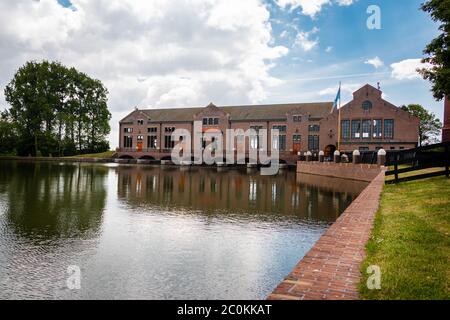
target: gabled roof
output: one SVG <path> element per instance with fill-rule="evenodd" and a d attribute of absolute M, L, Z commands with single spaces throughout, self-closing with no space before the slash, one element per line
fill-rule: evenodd
<path fill-rule="evenodd" d="M 332 102 L 323 102 L 319 103 L 300 103 L 282 104 L 260 105 L 227 106 L 218 108 L 222 110 L 230 116 L 230 120 L 235 121 L 274 120 L 285 119 L 287 115 L 297 113 L 300 115 L 308 115 L 314 118 L 322 118 L 329 114 L 332 110 L 333 104 Z M 193 121 L 195 116 L 205 108 L 194 107 L 196 108 L 181 108 L 159 109 L 153 109 L 139 110 L 139 112 L 143 112 L 150 118 L 152 122 L 187 121 Z"/>

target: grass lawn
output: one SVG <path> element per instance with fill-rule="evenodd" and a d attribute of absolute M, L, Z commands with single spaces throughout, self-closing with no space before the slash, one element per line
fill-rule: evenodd
<path fill-rule="evenodd" d="M 377 214 L 371 238 L 367 245 L 367 256 L 361 268 L 363 277 L 360 286 L 360 294 L 362 299 L 450 299 L 450 180 L 443 177 L 408 182 L 395 185 L 386 185 L 383 192 L 379 210 Z M 381 290 L 369 290 L 366 285 L 367 277 L 366 270 L 369 265 L 378 265 L 381 269 Z"/>
<path fill-rule="evenodd" d="M 114 153 L 114 151 L 107 151 L 107 152 L 92 154 L 85 154 L 76 156 L 68 157 L 71 158 L 111 158 Z"/>

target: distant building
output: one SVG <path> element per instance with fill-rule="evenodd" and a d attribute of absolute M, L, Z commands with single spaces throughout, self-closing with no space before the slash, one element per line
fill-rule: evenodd
<path fill-rule="evenodd" d="M 445 99 L 444 106 L 444 123 L 442 135 L 442 142 L 450 142 L 450 100 L 447 96 Z"/>
<path fill-rule="evenodd" d="M 137 109 L 120 121 L 120 131 L 118 155 L 125 158 L 169 160 L 174 143 L 171 139 L 172 132 L 176 129 L 187 129 L 193 137 L 194 121 L 201 121 L 204 131 L 210 129 L 225 133 L 226 129 L 276 129 L 280 131 L 279 142 L 267 141 L 269 148 L 279 148 L 280 160 L 289 163 L 294 163 L 299 152 L 324 150 L 329 156 L 336 150 L 338 143 L 338 110 L 333 109 L 333 102 L 304 103 L 218 107 L 212 104 L 202 108 L 155 109 L 141 110 Z M 381 91 L 369 85 L 366 85 L 354 93 L 353 100 L 341 108 L 341 151 L 366 150 L 376 150 L 382 148 L 389 150 L 409 149 L 417 146 L 420 120 L 383 99 Z M 259 147 L 259 141 L 244 141 L 246 150 Z M 235 141 L 236 146 L 240 141 Z"/>

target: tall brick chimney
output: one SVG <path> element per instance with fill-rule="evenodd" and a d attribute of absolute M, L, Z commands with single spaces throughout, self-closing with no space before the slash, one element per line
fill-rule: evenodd
<path fill-rule="evenodd" d="M 446 97 L 445 99 L 444 112 L 444 124 L 442 136 L 442 142 L 450 142 L 450 97 Z"/>

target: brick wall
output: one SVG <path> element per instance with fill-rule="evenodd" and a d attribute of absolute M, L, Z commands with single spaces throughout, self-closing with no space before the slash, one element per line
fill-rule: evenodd
<path fill-rule="evenodd" d="M 362 164 L 343 163 L 323 162 L 325 163 L 317 162 L 300 162 L 300 160 L 297 164 L 297 172 L 300 173 L 309 174 L 354 180 L 370 182 L 381 172 L 381 167 L 376 165 Z"/>

